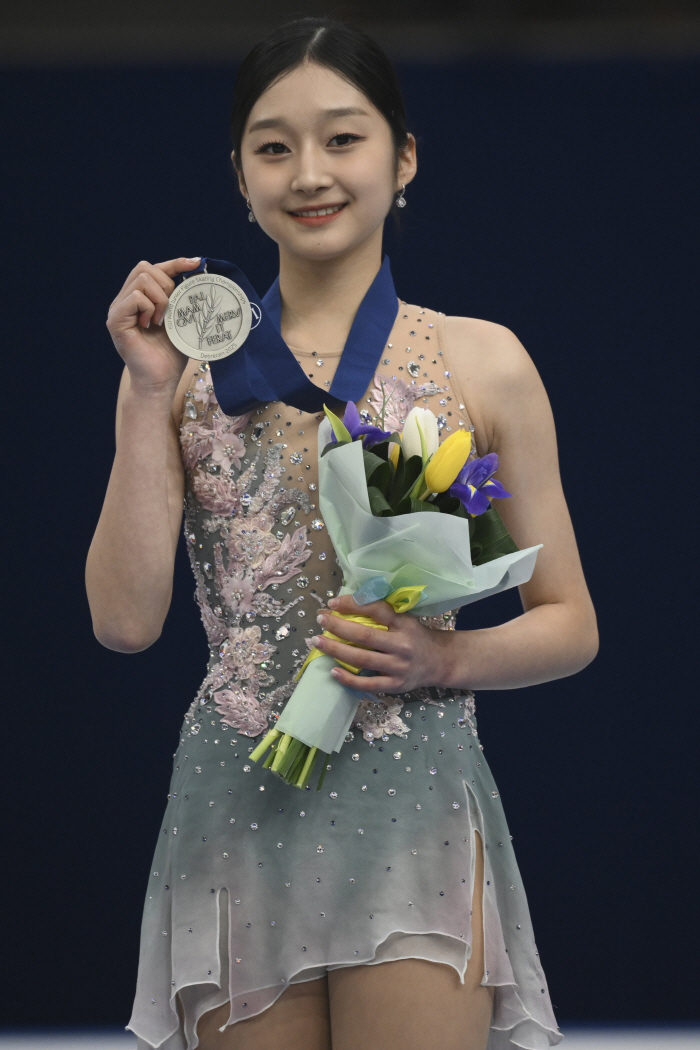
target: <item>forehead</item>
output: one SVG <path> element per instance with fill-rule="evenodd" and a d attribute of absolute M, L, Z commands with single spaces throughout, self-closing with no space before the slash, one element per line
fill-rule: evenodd
<path fill-rule="evenodd" d="M 306 63 L 294 69 L 272 85 L 256 100 L 247 121 L 247 131 L 260 121 L 278 121 L 289 125 L 315 123 L 334 118 L 328 112 L 334 110 L 359 110 L 358 117 L 363 120 L 383 120 L 382 116 L 365 94 L 334 71 L 313 63 Z"/>

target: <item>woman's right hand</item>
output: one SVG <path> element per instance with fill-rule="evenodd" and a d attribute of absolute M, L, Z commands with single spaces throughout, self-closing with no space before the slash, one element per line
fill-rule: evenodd
<path fill-rule="evenodd" d="M 163 326 L 163 319 L 170 296 L 175 287 L 173 278 L 180 273 L 195 270 L 201 259 L 182 257 L 157 264 L 141 261 L 133 269 L 110 307 L 106 324 L 116 348 L 129 371 L 131 387 L 146 390 L 175 390 L 188 360 L 172 343 Z"/>

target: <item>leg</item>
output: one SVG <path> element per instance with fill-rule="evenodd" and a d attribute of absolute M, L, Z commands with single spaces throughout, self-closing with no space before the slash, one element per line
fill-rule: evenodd
<path fill-rule="evenodd" d="M 272 1005 L 261 1013 L 230 1026 L 222 1032 L 217 1031 L 228 1020 L 230 1009 L 228 1002 L 202 1015 L 198 1023 L 199 1050 L 278 1050 L 282 1047 L 286 1050 L 331 1050 L 331 1044 L 327 978 L 323 977 L 312 981 L 290 985 Z M 178 1010 L 182 1019 L 181 1005 L 178 998 Z"/>
<path fill-rule="evenodd" d="M 371 965 L 357 966 L 328 971 L 328 980 L 333 1050 L 353 1050 L 365 1046 L 377 1050 L 420 1050 L 439 1045 L 442 1050 L 485 1050 L 491 1021 L 494 989 L 481 985 L 484 967 L 483 924 L 483 849 L 480 835 L 475 832 L 476 861 L 472 910 L 472 951 L 463 986 L 452 966 L 413 958 Z"/>

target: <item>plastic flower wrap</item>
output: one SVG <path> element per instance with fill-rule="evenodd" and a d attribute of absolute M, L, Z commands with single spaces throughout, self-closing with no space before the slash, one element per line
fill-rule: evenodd
<path fill-rule="evenodd" d="M 359 606 L 384 598 L 400 614 L 435 616 L 530 580 L 540 545 L 519 551 L 490 500 L 510 496 L 493 477 L 499 461 L 495 453 L 479 458 L 472 453 L 471 435 L 459 430 L 438 445 L 429 410 L 415 409 L 407 416 L 403 434 L 389 433 L 362 421 L 355 405 L 348 403 L 343 421 L 328 410 L 319 428 L 319 506 L 344 577 L 339 595 L 352 594 Z M 299 788 L 306 788 L 318 757 L 322 757 L 322 771 L 316 790 L 321 788 L 328 756 L 341 749 L 364 691 L 341 685 L 329 672 L 339 661 L 313 648 L 298 675 L 298 684 L 276 724 L 252 752 L 249 759 L 256 762 L 270 749 L 263 765 Z M 345 664 L 360 680 L 375 673 Z M 379 628 L 378 623 L 360 614 L 346 617 Z"/>

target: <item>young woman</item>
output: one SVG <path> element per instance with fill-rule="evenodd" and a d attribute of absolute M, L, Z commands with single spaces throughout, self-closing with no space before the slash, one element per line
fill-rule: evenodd
<path fill-rule="evenodd" d="M 542 1048 L 560 1042 L 500 799 L 479 745 L 471 690 L 518 688 L 574 674 L 597 653 L 596 624 L 559 478 L 553 418 L 538 373 L 515 335 L 498 324 L 440 313 L 397 300 L 382 253 L 383 224 L 416 175 L 415 139 L 407 131 L 399 85 L 385 55 L 362 33 L 333 21 L 302 18 L 279 29 L 252 51 L 241 67 L 234 100 L 232 160 L 252 217 L 279 246 L 280 279 L 265 299 L 288 347 L 314 386 L 328 392 L 338 367 L 356 369 L 353 321 L 360 316 L 380 362 L 357 405 L 374 422 L 382 381 L 397 426 L 414 404 L 439 412 L 442 438 L 461 427 L 472 430 L 477 453 L 499 452 L 501 480 L 511 494 L 498 508 L 519 548 L 543 543 L 533 578 L 521 590 L 524 614 L 493 629 L 455 632 L 453 618 L 398 617 L 384 601 L 364 608 L 389 631 L 359 627 L 332 614 L 357 609 L 351 597 L 332 600 L 342 582 L 317 504 L 317 430 L 320 417 L 277 399 L 229 417 L 217 405 L 210 369 L 183 356 L 169 340 L 162 319 L 177 276 L 197 270 L 199 258 L 138 263 L 110 307 L 107 325 L 125 365 L 117 409 L 117 450 L 105 502 L 88 558 L 87 584 L 96 637 L 120 652 L 138 652 L 157 641 L 167 612 L 184 499 L 186 536 L 211 653 L 208 675 L 185 717 L 146 898 L 136 999 L 130 1025 L 141 1048 L 225 1050 L 358 1050 Z M 313 641 L 333 655 L 372 670 L 345 746 L 329 762 L 323 790 L 299 792 L 246 758 L 292 694 L 294 675 Z M 391 333 L 374 324 L 378 302 L 390 308 Z M 315 639 L 329 621 L 341 641 Z M 358 680 L 338 667 L 337 677 L 350 686 Z"/>

